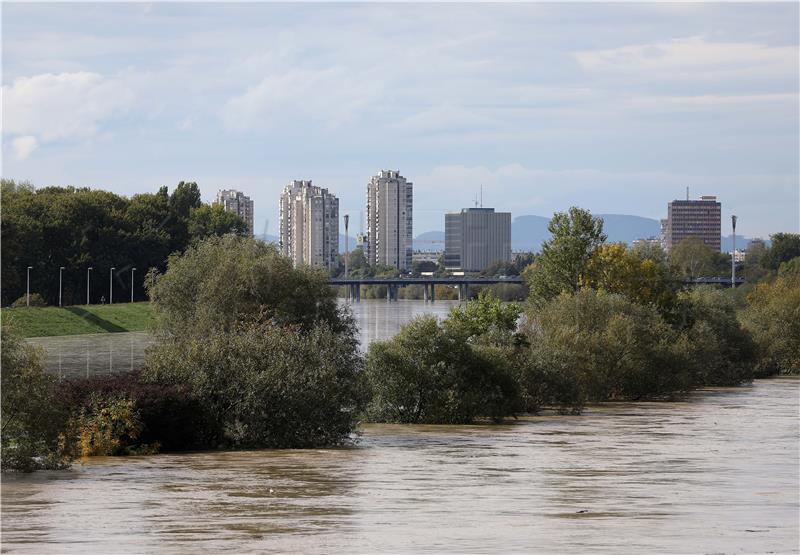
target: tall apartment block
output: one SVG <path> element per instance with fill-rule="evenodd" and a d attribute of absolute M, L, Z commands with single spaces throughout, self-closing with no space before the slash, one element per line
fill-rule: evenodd
<path fill-rule="evenodd" d="M 385 170 L 372 177 L 367 187 L 367 227 L 364 245 L 366 260 L 372 265 L 379 264 L 392 266 L 401 270 L 410 270 L 412 266 L 412 252 L 413 230 L 412 224 L 413 202 L 413 185 L 396 171 Z"/>
<path fill-rule="evenodd" d="M 475 272 L 483 270 L 496 261 L 511 261 L 511 212 L 495 212 L 493 208 L 467 208 L 458 213 L 445 213 L 445 244 L 444 261 L 447 269 Z"/>
<path fill-rule="evenodd" d="M 700 200 L 689 200 L 687 195 L 687 200 L 676 200 L 669 203 L 666 230 L 666 238 L 667 250 L 671 249 L 685 239 L 691 237 L 696 237 L 702 240 L 704 244 L 719 252 L 721 245 L 721 203 L 717 201 L 716 196 L 701 196 Z"/>
<path fill-rule="evenodd" d="M 225 211 L 236 213 L 239 216 L 246 222 L 249 235 L 253 236 L 254 232 L 253 219 L 254 206 L 253 202 L 250 198 L 239 191 L 235 190 L 219 190 L 216 195 L 215 200 L 215 204 L 221 205 Z"/>
<path fill-rule="evenodd" d="M 313 186 L 311 181 L 295 180 L 284 187 L 280 200 L 280 250 L 282 254 L 291 258 L 295 267 L 303 265 L 330 268 L 337 264 L 339 233 L 339 199 L 324 188 Z"/>

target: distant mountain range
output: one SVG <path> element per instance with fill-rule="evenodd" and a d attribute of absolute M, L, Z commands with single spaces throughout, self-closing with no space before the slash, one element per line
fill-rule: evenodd
<path fill-rule="evenodd" d="M 608 242 L 624 242 L 629 244 L 638 238 L 658 237 L 660 233 L 660 220 L 631 215 L 615 214 L 598 214 L 604 221 L 604 230 L 608 237 Z M 517 216 L 512 222 L 512 251 L 539 251 L 542 242 L 550 238 L 547 227 L 551 218 L 533 215 Z M 413 250 L 434 250 L 439 251 L 444 249 L 445 235 L 443 231 L 428 231 L 415 236 Z M 725 252 L 732 250 L 732 236 L 722 236 L 721 250 Z M 750 239 L 737 235 L 736 245 L 739 250 L 746 248 Z M 278 243 L 279 237 L 270 234 L 258 237 L 267 242 Z M 345 235 L 339 235 L 339 252 L 345 252 Z M 356 243 L 355 235 L 349 237 L 349 250 L 355 249 Z"/>

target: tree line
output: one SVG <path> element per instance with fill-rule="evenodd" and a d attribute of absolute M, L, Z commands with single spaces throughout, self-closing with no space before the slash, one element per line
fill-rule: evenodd
<path fill-rule="evenodd" d="M 134 299 L 145 300 L 144 279 L 149 268 L 164 269 L 168 254 L 185 250 L 189 244 L 212 235 L 246 232 L 246 224 L 237 215 L 224 211 L 222 207 L 202 203 L 199 188 L 195 182 L 180 182 L 171 193 L 163 186 L 155 193 L 137 194 L 129 198 L 106 191 L 86 188 L 64 187 L 34 188 L 30 183 L 2 180 L 2 262 L 3 274 L 1 300 L 5 307 L 26 294 L 28 269 L 30 265 L 30 289 L 48 304 L 57 305 L 59 294 L 59 268 L 64 266 L 62 301 L 65 305 L 86 303 L 87 268 L 93 267 L 89 280 L 91 301 L 96 303 L 109 295 L 109 277 L 113 268 L 115 298 L 130 299 L 133 287 Z M 130 270 L 135 267 L 132 282 Z"/>

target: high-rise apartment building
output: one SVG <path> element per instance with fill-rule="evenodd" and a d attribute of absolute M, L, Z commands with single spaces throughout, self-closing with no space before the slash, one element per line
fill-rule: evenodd
<path fill-rule="evenodd" d="M 412 251 L 413 233 L 412 220 L 413 198 L 413 185 L 396 171 L 385 170 L 372 177 L 367 187 L 367 230 L 364 245 L 366 259 L 370 265 L 378 264 L 392 266 L 401 270 L 410 270 L 412 265 Z"/>
<path fill-rule="evenodd" d="M 330 268 L 337 264 L 339 227 L 339 199 L 324 188 L 313 186 L 311 181 L 294 180 L 284 187 L 280 200 L 280 252 L 291 258 L 295 266 L 303 265 Z"/>
<path fill-rule="evenodd" d="M 457 213 L 445 213 L 445 268 L 464 271 L 482 271 L 494 262 L 511 260 L 511 212 L 495 212 L 493 208 L 469 208 Z"/>
<path fill-rule="evenodd" d="M 687 200 L 676 200 L 668 203 L 668 211 L 666 235 L 667 250 L 671 249 L 685 239 L 691 237 L 698 237 L 705 245 L 719 252 L 721 245 L 721 203 L 717 201 L 716 196 L 701 196 L 700 200 L 689 200 L 687 195 Z"/>
<path fill-rule="evenodd" d="M 243 219 L 247 225 L 249 235 L 253 236 L 254 232 L 253 219 L 253 214 L 254 206 L 253 202 L 250 198 L 239 191 L 235 190 L 219 190 L 216 195 L 215 204 L 221 205 L 225 211 L 231 212 L 235 213 Z"/>

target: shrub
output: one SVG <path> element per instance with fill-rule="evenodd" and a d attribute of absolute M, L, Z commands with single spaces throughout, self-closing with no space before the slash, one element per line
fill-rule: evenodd
<path fill-rule="evenodd" d="M 747 380 L 752 379 L 756 353 L 752 338 L 741 326 L 737 318 L 734 300 L 724 291 L 708 287 L 699 287 L 681 294 L 678 305 L 682 310 L 683 331 L 687 339 L 680 348 L 684 352 L 688 367 L 692 373 L 692 386 L 719 385 L 735 385 Z"/>
<path fill-rule="evenodd" d="M 107 400 L 128 399 L 134 401 L 137 418 L 141 425 L 136 441 L 126 445 L 133 451 L 153 450 L 157 446 L 166 451 L 186 450 L 206 448 L 211 444 L 203 435 L 209 427 L 206 423 L 208 416 L 199 401 L 193 397 L 185 386 L 173 384 L 143 383 L 140 370 L 130 373 L 96 376 L 66 380 L 61 385 L 60 404 L 74 413 L 90 413 L 94 397 Z"/>
<path fill-rule="evenodd" d="M 748 305 L 743 314 L 744 325 L 752 334 L 758 350 L 759 358 L 756 370 L 757 375 L 764 376 L 779 373 L 800 373 L 800 267 L 800 256 L 791 262 L 783 264 L 776 280 L 772 283 L 758 284 L 748 297 Z"/>
<path fill-rule="evenodd" d="M 401 332 L 391 340 L 372 343 L 369 348 L 365 373 L 372 397 L 367 413 L 369 419 L 375 421 L 413 423 L 469 423 L 481 415 L 497 420 L 514 413 L 519 407 L 518 390 L 507 352 L 497 345 L 472 346 L 461 333 L 446 329 L 435 317 L 425 316 L 413 320 L 402 328 Z"/>
<path fill-rule="evenodd" d="M 673 347 L 675 333 L 661 318 L 654 308 L 638 305 L 620 295 L 585 289 L 573 295 L 564 294 L 537 309 L 530 308 L 523 330 L 531 346 L 531 361 L 528 371 L 534 375 L 526 380 L 527 386 L 546 403 L 576 412 L 587 401 L 657 398 L 674 392 L 688 389 L 690 385 L 687 374 L 682 370 L 683 360 Z"/>
<path fill-rule="evenodd" d="M 306 332 L 297 327 L 283 327 L 267 323 L 242 323 L 227 331 L 218 331 L 203 337 L 193 337 L 156 344 L 149 352 L 145 372 L 146 379 L 155 383 L 185 387 L 191 396 L 201 404 L 206 415 L 203 436 L 211 447 L 310 447 L 340 444 L 348 440 L 355 428 L 362 401 L 359 379 L 361 362 L 356 339 L 338 334 L 327 324 L 318 324 Z"/>
<path fill-rule="evenodd" d="M 28 299 L 27 295 L 24 295 L 13 302 L 11 306 L 12 308 L 16 308 L 29 306 L 34 307 L 43 307 L 47 306 L 45 299 L 38 293 L 30 293 L 30 302 L 28 306 Z"/>
<path fill-rule="evenodd" d="M 75 435 L 77 449 L 82 457 L 121 455 L 132 453 L 132 446 L 136 444 L 141 432 L 142 425 L 135 407 L 135 402 L 131 399 L 123 397 L 113 397 L 109 398 L 93 393 L 87 406 L 82 407 L 71 420 L 71 427 Z"/>
<path fill-rule="evenodd" d="M 352 325 L 339 308 L 333 290 L 328 286 L 326 277 L 322 272 L 306 268 L 293 269 L 291 260 L 280 255 L 275 247 L 252 239 L 233 235 L 210 237 L 191 246 L 181 255 L 170 255 L 165 273 L 150 272 L 147 279 L 147 288 L 150 296 L 155 329 L 163 336 L 198 336 L 232 329 L 239 321 L 258 319 L 283 325 L 295 325 L 308 330 L 318 322 L 325 322 L 333 331 L 350 333 Z"/>
<path fill-rule="evenodd" d="M 5 324 L 2 328 L 1 350 L 2 378 L 0 407 L 2 411 L 2 471 L 15 470 L 30 471 L 38 469 L 62 468 L 69 464 L 70 458 L 66 443 L 66 415 L 56 402 L 56 385 L 54 379 L 43 371 L 38 351 L 26 343 Z"/>

